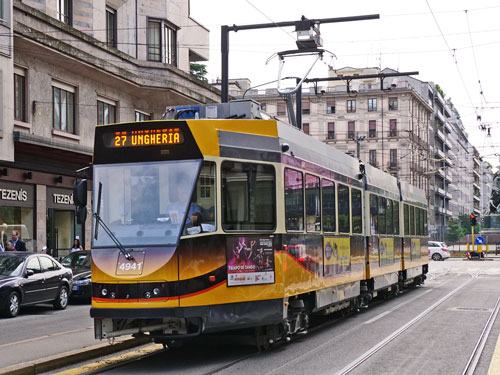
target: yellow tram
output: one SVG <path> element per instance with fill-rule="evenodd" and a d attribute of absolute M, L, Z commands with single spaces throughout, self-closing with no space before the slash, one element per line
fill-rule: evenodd
<path fill-rule="evenodd" d="M 310 314 L 323 314 L 367 305 L 378 293 L 395 293 L 408 284 L 417 285 L 424 281 L 428 263 L 426 198 L 424 193 L 371 166 L 360 165 L 358 160 L 309 136 L 289 125 L 274 119 L 259 119 L 254 110 L 249 119 L 181 119 L 102 125 L 96 127 L 93 169 L 92 309 L 97 339 L 133 334 L 150 334 L 156 341 L 164 343 L 206 333 L 256 327 L 264 342 L 306 331 Z"/>

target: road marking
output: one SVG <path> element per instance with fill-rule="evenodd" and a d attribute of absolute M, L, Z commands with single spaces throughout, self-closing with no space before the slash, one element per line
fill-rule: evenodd
<path fill-rule="evenodd" d="M 397 305 L 391 309 L 388 310 L 363 323 L 364 324 L 370 324 L 385 316 L 390 313 L 407 304 L 418 298 L 419 298 L 428 293 L 432 291 L 432 289 L 430 289 L 416 296 L 415 296 L 408 300 Z"/>
<path fill-rule="evenodd" d="M 495 348 L 493 355 L 488 372 L 488 375 L 500 375 L 500 334 Z"/>
<path fill-rule="evenodd" d="M 43 336 L 27 339 L 9 343 L 4 344 L 0 345 L 0 348 L 11 346 L 19 344 L 24 344 L 30 342 L 41 340 L 47 338 L 73 333 L 84 331 L 95 328 L 92 326 L 90 327 L 83 328 L 67 331 L 50 334 Z"/>
<path fill-rule="evenodd" d="M 106 367 L 114 366 L 122 362 L 129 361 L 145 356 L 151 355 L 164 350 L 163 345 L 161 344 L 151 344 L 141 349 L 134 351 L 121 355 L 114 357 L 101 360 L 96 362 L 71 369 L 68 369 L 58 373 L 53 374 L 56 375 L 77 375 L 91 373 L 97 371 Z"/>

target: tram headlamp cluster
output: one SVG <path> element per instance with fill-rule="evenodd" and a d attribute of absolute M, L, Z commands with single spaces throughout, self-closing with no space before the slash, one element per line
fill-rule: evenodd
<path fill-rule="evenodd" d="M 103 288 L 101 291 L 102 296 L 106 296 L 108 293 L 107 289 Z"/>
<path fill-rule="evenodd" d="M 147 291 L 144 293 L 144 294 L 145 299 L 150 299 L 151 297 L 151 292 Z"/>
<path fill-rule="evenodd" d="M 115 296 L 115 292 L 111 292 L 109 296 L 110 299 L 115 299 L 116 295 Z"/>
<path fill-rule="evenodd" d="M 158 288 L 154 288 L 153 290 L 153 294 L 154 296 L 158 296 L 160 293 L 160 289 Z"/>

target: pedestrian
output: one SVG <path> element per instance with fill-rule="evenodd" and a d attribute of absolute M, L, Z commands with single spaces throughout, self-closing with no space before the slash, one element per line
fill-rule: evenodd
<path fill-rule="evenodd" d="M 4 251 L 16 251 L 16 249 L 13 241 L 12 240 L 8 240 L 6 244 L 6 250 Z"/>
<path fill-rule="evenodd" d="M 14 245 L 16 251 L 22 251 L 26 252 L 26 247 L 25 242 L 24 242 L 20 239 L 19 238 L 19 231 L 17 230 L 13 230 L 11 235 L 12 241 Z"/>
<path fill-rule="evenodd" d="M 73 246 L 71 250 L 71 252 L 83 250 L 83 247 L 81 246 L 80 241 L 78 238 L 75 238 Z"/>

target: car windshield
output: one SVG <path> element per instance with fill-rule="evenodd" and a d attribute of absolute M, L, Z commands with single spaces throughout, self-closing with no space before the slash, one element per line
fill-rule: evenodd
<path fill-rule="evenodd" d="M 26 258 L 22 257 L 13 256 L 5 254 L 0 254 L 0 276 L 19 276 L 22 270 L 23 264 Z"/>
<path fill-rule="evenodd" d="M 71 253 L 66 256 L 61 260 L 61 264 L 66 267 L 73 267 L 71 268 L 81 267 L 90 268 L 91 259 L 90 252 L 91 251 L 83 253 L 81 252 L 75 252 Z"/>
<path fill-rule="evenodd" d="M 94 193 L 97 197 L 100 182 L 102 186 L 100 208 L 100 217 L 123 246 L 166 245 L 176 245 L 180 235 L 202 160 L 189 160 L 187 161 L 178 161 L 98 165 L 94 166 Z M 93 237 L 93 247 L 105 247 L 116 246 L 111 238 L 102 227 L 98 227 L 98 240 Z M 98 199 L 94 199 L 93 213 L 97 211 L 97 203 Z"/>

